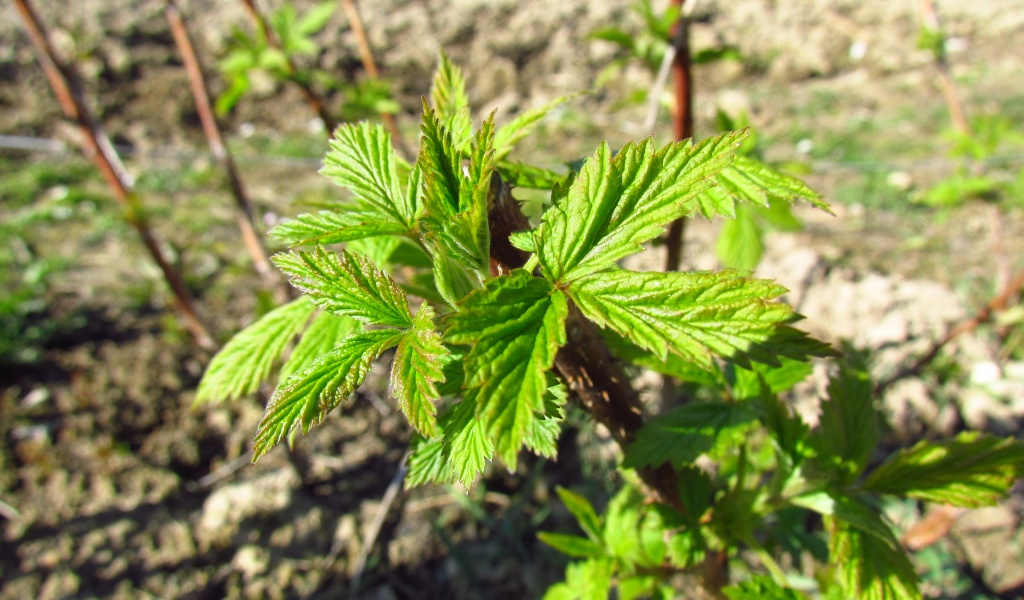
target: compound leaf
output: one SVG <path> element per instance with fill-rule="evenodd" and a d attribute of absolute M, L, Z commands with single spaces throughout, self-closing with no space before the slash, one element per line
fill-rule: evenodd
<path fill-rule="evenodd" d="M 319 357 L 329 352 L 338 346 L 349 336 L 362 330 L 362 325 L 356 320 L 346 317 L 339 317 L 327 312 L 321 312 L 310 324 L 302 334 L 300 340 L 281 369 L 279 377 L 282 381 L 293 373 L 303 370 Z"/>
<path fill-rule="evenodd" d="M 509 468 L 514 468 L 517 454 L 529 427 L 529 421 L 544 414 L 544 395 L 548 387 L 545 373 L 552 366 L 556 351 L 566 342 L 564 323 L 568 313 L 567 300 L 545 280 L 534 277 L 526 270 L 515 270 L 508 275 L 489 280 L 484 288 L 469 295 L 459 304 L 459 312 L 449 315 L 446 339 L 451 343 L 472 346 L 465 356 L 466 388 L 479 391 L 477 414 L 489 435 L 494 439 L 496 452 Z"/>
<path fill-rule="evenodd" d="M 719 272 L 672 273 L 613 271 L 586 276 L 574 282 L 566 290 L 588 318 L 663 358 L 672 352 L 705 368 L 709 368 L 713 353 L 742 366 L 748 366 L 750 360 L 778 366 L 780 356 L 798 359 L 832 354 L 831 349 L 787 325 L 800 318 L 787 304 L 769 301 L 786 291 L 772 281 L 753 279 L 731 270 Z"/>
<path fill-rule="evenodd" d="M 1016 480 L 1024 476 L 1024 444 L 1012 439 L 1003 439 L 974 432 L 965 432 L 953 439 L 936 442 L 922 441 L 910 448 L 897 452 L 869 474 L 863 484 L 864 489 L 876 492 L 969 508 L 994 505 L 1005 497 Z"/>
<path fill-rule="evenodd" d="M 272 260 L 283 271 L 289 275 L 292 283 L 308 295 L 314 304 L 338 316 L 350 317 L 365 323 L 406 329 L 412 327 L 412 319 L 405 293 L 388 275 L 379 270 L 366 258 L 343 250 L 340 254 L 318 247 L 312 252 L 294 251 L 275 255 Z"/>
<path fill-rule="evenodd" d="M 391 375 L 391 383 L 394 395 L 410 423 L 422 436 L 429 438 L 438 437 L 435 402 L 441 398 L 435 384 L 444 381 L 443 368 L 450 356 L 434 327 L 434 310 L 429 304 L 423 303 L 414 319 L 413 328 L 404 335 L 396 350 Z"/>
<path fill-rule="evenodd" d="M 409 229 L 406 225 L 385 217 L 376 212 L 370 211 L 348 210 L 350 211 L 322 211 L 315 213 L 302 214 L 293 219 L 286 220 L 272 229 L 269 234 L 279 241 L 291 247 L 307 245 L 325 245 L 345 242 L 372 237 L 390 235 L 399 235 L 408 233 Z"/>
<path fill-rule="evenodd" d="M 668 223 L 688 214 L 693 196 L 714 184 L 714 176 L 732 160 L 733 152 L 746 135 L 746 130 L 724 134 L 693 144 L 689 141 L 674 143 L 655 151 L 651 138 L 640 143 L 630 142 L 614 156 L 607 143 L 602 143 L 595 154 L 587 159 L 578 176 L 552 190 L 553 205 L 543 214 L 537 242 L 542 273 L 552 282 L 565 283 L 588 274 L 606 269 L 616 261 L 642 249 L 642 244 L 659 235 Z"/>
<path fill-rule="evenodd" d="M 397 168 L 398 160 L 388 134 L 382 125 L 374 125 L 364 122 L 357 124 L 343 124 L 336 129 L 330 142 L 330 149 L 324 158 L 324 165 L 320 172 L 340 186 L 353 192 L 364 209 L 376 213 L 380 220 L 403 226 L 405 230 L 412 229 L 419 210 L 412 202 L 412 198 L 402 192 Z"/>
<path fill-rule="evenodd" d="M 271 311 L 233 337 L 212 360 L 201 381 L 196 396 L 195 403 L 223 400 L 232 400 L 255 392 L 261 383 L 268 378 L 272 365 L 284 352 L 287 346 L 300 331 L 315 311 L 315 306 L 303 297 Z"/>
<path fill-rule="evenodd" d="M 350 337 L 334 350 L 320 358 L 307 368 L 291 376 L 281 383 L 268 403 L 265 413 L 259 425 L 254 443 L 254 463 L 299 426 L 304 433 L 320 422 L 355 391 L 370 371 L 373 362 L 384 350 L 397 344 L 402 335 L 390 329 L 366 331 Z"/>

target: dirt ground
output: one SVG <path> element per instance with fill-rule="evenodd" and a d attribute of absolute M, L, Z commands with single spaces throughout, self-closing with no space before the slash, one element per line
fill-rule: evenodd
<path fill-rule="evenodd" d="M 526 459 L 517 473 L 490 472 L 472 492 L 429 488 L 404 492 L 390 509 L 357 583 L 357 565 L 384 496 L 403 459 L 409 428 L 386 402 L 386 374 L 377 371 L 350 403 L 288 452 L 280 448 L 253 467 L 233 468 L 245 462 L 262 407 L 254 400 L 192 410 L 195 389 L 209 356 L 193 347 L 171 315 L 160 282 L 94 176 L 75 183 L 98 200 L 77 203 L 70 215 L 32 231 L 31 252 L 68 264 L 46 287 L 44 308 L 30 318 L 62 323 L 30 358 L 0 361 L 0 501 L 11 508 L 0 522 L 0 598 L 159 598 L 346 597 L 372 599 L 537 597 L 563 574 L 565 559 L 536 541 L 536 531 L 569 528 L 570 520 L 553 495 L 554 485 L 584 486 L 582 474 L 607 469 L 591 431 L 566 431 L 557 461 Z M 704 1 L 694 9 L 693 47 L 734 45 L 745 59 L 701 67 L 696 70 L 698 132 L 709 133 L 716 106 L 749 113 L 774 161 L 809 165 L 807 180 L 835 203 L 837 217 L 801 208 L 804 232 L 770 235 L 759 275 L 778 279 L 815 336 L 872 349 L 875 375 L 890 374 L 975 311 L 991 294 L 994 221 L 1001 226 L 1002 253 L 1019 269 L 1024 242 L 1020 209 L 1000 215 L 962 208 L 941 216 L 907 205 L 907 196 L 952 172 L 940 133 L 949 122 L 928 53 L 915 49 L 919 19 L 917 2 L 794 0 Z M 114 140 L 132 150 L 129 162 L 169 248 L 189 273 L 203 314 L 223 339 L 249 322 L 267 295 L 245 264 L 220 176 L 212 169 L 174 44 L 157 0 L 37 1 L 60 51 L 78 63 L 86 92 Z M 586 35 L 609 22 L 637 30 L 640 24 L 625 2 L 570 0 L 387 0 L 360 3 L 371 44 L 403 107 L 399 122 L 410 138 L 439 48 L 464 67 L 478 115 L 500 106 L 499 119 L 564 93 L 589 88 L 617 50 Z M 983 329 L 957 339 L 938 368 L 892 387 L 881 401 L 893 426 L 891 445 L 970 428 L 1018 436 L 1024 414 L 1024 363 L 1002 360 L 995 336 Z M 225 121 L 247 185 L 268 224 L 334 192 L 315 172 L 324 144 L 296 91 L 263 81 Z M 1024 120 L 1024 60 L 1015 49 L 1024 35 L 1024 6 L 1017 0 L 940 4 L 952 40 L 950 56 L 965 104 L 972 115 L 1002 111 L 1020 131 Z M 1013 596 L 1024 587 L 1024 494 L 1018 490 L 1006 505 L 963 514 L 946 549 L 920 558 L 929 597 L 955 596 L 943 581 L 978 578 L 973 589 Z M 639 135 L 645 106 L 616 107 L 630 90 L 651 85 L 645 70 L 630 66 L 613 83 L 559 110 L 523 148 L 550 165 L 578 158 L 606 137 L 614 146 Z M 0 35 L 0 134 L 74 142 L 9 5 L 3 5 Z M 181 3 L 206 64 L 223 55 L 231 27 L 248 28 L 240 3 L 193 0 Z M 348 78 L 363 77 L 352 33 L 340 11 L 318 39 L 323 49 L 311 62 Z M 688 230 L 686 262 L 692 268 L 714 268 L 715 223 L 696 222 Z M 82 162 L 72 156 L 2 149 L 5 179 L 44 163 L 70 168 Z M 792 400 L 811 415 L 824 381 L 824 364 Z M 61 182 L 35 191 L 41 204 L 68 193 Z M 920 506 L 891 512 L 901 527 L 919 519 Z M 661 265 L 657 247 L 635 259 L 641 266 Z M 11 206 L 0 208 L 0 219 L 20 216 Z"/>

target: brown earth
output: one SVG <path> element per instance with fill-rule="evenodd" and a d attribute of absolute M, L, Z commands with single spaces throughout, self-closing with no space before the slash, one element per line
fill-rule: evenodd
<path fill-rule="evenodd" d="M 262 408 L 253 401 L 192 411 L 190 405 L 208 355 L 193 348 L 166 312 L 163 290 L 129 232 L 114 224 L 97 233 L 93 212 L 38 232 L 33 246 L 72 262 L 46 295 L 49 318 L 76 316 L 78 325 L 50 339 L 36 362 L 0 365 L 0 499 L 19 513 L 5 521 L 0 546 L 0 598 L 136 597 L 534 598 L 561 575 L 565 562 L 536 541 L 536 530 L 572 528 L 552 492 L 555 484 L 581 485 L 581 469 L 603 469 L 592 434 L 567 431 L 558 461 L 526 460 L 516 474 L 492 472 L 470 494 L 427 488 L 401 494 L 378 538 L 358 592 L 351 591 L 356 561 L 383 496 L 403 457 L 408 428 L 386 403 L 386 378 L 381 374 L 289 454 L 280 448 L 255 467 L 228 469 L 244 460 Z M 892 172 L 908 173 L 918 189 L 953 169 L 927 162 L 945 148 L 936 133 L 946 126 L 944 107 L 927 54 L 913 49 L 919 20 L 912 2 L 741 1 L 697 4 L 694 45 L 734 44 L 746 59 L 697 69 L 698 130 L 709 131 L 715 105 L 747 110 L 778 161 L 805 159 L 796 142 L 812 141 L 810 181 L 831 198 L 862 173 L 842 166 L 867 156 Z M 88 95 L 114 138 L 140 152 L 129 163 L 133 172 L 164 174 L 173 184 L 153 187 L 147 199 L 201 296 L 201 311 L 224 337 L 251 320 L 261 283 L 245 269 L 218 176 L 182 183 L 180 172 L 210 170 L 184 76 L 157 0 L 57 2 L 37 2 L 62 52 L 77 59 Z M 836 218 L 802 210 L 809 226 L 799 234 L 773 234 L 759 274 L 781 280 L 815 335 L 875 349 L 875 371 L 883 376 L 975 310 L 988 293 L 993 268 L 988 216 L 962 209 L 943 222 L 905 207 L 881 206 L 866 196 L 858 203 L 838 205 Z M 361 4 L 371 42 L 405 109 L 400 123 L 410 133 L 440 47 L 465 68 L 478 113 L 500 105 L 503 116 L 589 85 L 616 50 L 586 39 L 587 32 L 610 23 L 639 26 L 623 3 L 564 0 L 390 1 Z M 1014 435 L 1024 415 L 1024 374 L 1018 362 L 991 373 L 999 347 L 982 331 L 959 340 L 950 355 L 964 375 L 948 378 L 935 373 L 894 386 L 883 401 L 895 429 L 893 444 L 969 426 Z M 300 211 L 295 199 L 314 201 L 332 192 L 308 162 L 267 161 L 286 141 L 310 134 L 310 116 L 295 92 L 267 82 L 227 120 L 249 188 L 268 220 Z M 1012 51 L 1024 32 L 1024 7 L 1013 0 L 942 4 L 941 11 L 962 50 L 951 55 L 969 111 L 1003 110 L 1019 126 L 1024 120 L 1020 57 Z M 629 90 L 650 85 L 645 70 L 629 67 L 614 86 L 576 101 L 522 147 L 553 163 L 579 157 L 605 137 L 615 145 L 637 135 L 644 108 L 610 109 Z M 7 5 L 0 26 L 0 133 L 73 140 Z M 954 531 L 969 563 L 995 591 L 1024 582 L 1019 493 L 1007 505 L 966 514 Z M 206 63 L 222 55 L 231 26 L 248 27 L 239 3 L 195 1 L 182 4 Z M 322 36 L 317 65 L 350 78 L 362 76 L 351 31 L 339 12 Z M 688 231 L 689 266 L 712 269 L 715 224 L 697 223 Z M 1018 210 L 1002 221 L 1006 253 L 1020 265 L 1024 241 Z M 71 159 L 5 151 L 5 168 Z M 821 372 L 794 399 L 811 414 L 821 391 Z M 656 248 L 635 260 L 654 267 L 661 262 Z M 323 145 L 318 137 L 301 150 L 314 156 Z M 238 133 L 247 122 L 258 132 L 248 140 Z"/>

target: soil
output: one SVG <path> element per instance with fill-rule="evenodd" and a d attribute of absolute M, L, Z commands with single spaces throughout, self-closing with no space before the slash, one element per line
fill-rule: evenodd
<path fill-rule="evenodd" d="M 515 474 L 493 470 L 471 492 L 426 488 L 403 492 L 391 508 L 356 584 L 357 564 L 373 521 L 403 459 L 409 428 L 388 403 L 386 375 L 376 371 L 360 393 L 289 451 L 278 449 L 255 466 L 244 466 L 262 407 L 254 400 L 192 410 L 195 387 L 210 356 L 191 345 L 166 308 L 167 298 L 130 232 L 115 222 L 96 232 L 97 215 L 117 210 L 103 203 L 37 234 L 32 246 L 71 264 L 47 290 L 45 318 L 70 325 L 49 337 L 35 361 L 0 362 L 0 499 L 17 513 L 5 514 L 0 537 L 0 599 L 94 597 L 535 598 L 562 575 L 566 560 L 536 541 L 537 530 L 572 530 L 571 520 L 553 496 L 554 485 L 584 486 L 581 471 L 607 470 L 593 432 L 566 431 L 558 461 L 526 459 Z M 709 131 L 716 105 L 748 112 L 774 160 L 811 162 L 810 182 L 832 199 L 864 173 L 844 167 L 868 157 L 888 172 L 906 174 L 918 190 L 954 168 L 931 163 L 947 117 L 928 54 L 912 48 L 920 22 L 913 3 L 804 0 L 697 2 L 692 38 L 696 49 L 731 43 L 745 59 L 697 68 L 698 131 Z M 249 322 L 261 303 L 261 282 L 247 270 L 219 175 L 213 174 L 180 64 L 158 0 L 37 1 L 60 52 L 76 58 L 86 93 L 114 140 L 131 148 L 130 170 L 150 174 L 146 199 L 199 296 L 202 313 L 223 339 Z M 836 218 L 803 208 L 804 232 L 770 235 L 759 275 L 778 279 L 816 337 L 872 350 L 874 374 L 887 376 L 975 311 L 989 296 L 993 270 L 992 215 L 962 208 L 937 221 L 932 213 L 865 198 L 836 205 Z M 611 23 L 636 30 L 641 24 L 625 3 L 575 0 L 386 0 L 361 6 L 371 44 L 404 109 L 399 122 L 412 138 L 418 105 L 441 47 L 465 68 L 477 114 L 501 106 L 501 119 L 559 95 L 589 87 L 617 50 L 586 36 Z M 892 446 L 968 428 L 1018 435 L 1024 414 L 1024 364 L 1002 361 L 993 334 L 981 329 L 957 339 L 938 368 L 892 387 L 882 400 L 893 429 Z M 315 172 L 322 141 L 296 91 L 266 81 L 225 120 L 248 187 L 267 223 L 334 194 Z M 1020 130 L 1024 117 L 1019 41 L 1024 33 L 1024 6 L 1014 0 L 986 0 L 939 7 L 955 42 L 951 56 L 969 112 L 1003 111 Z M 523 148 L 554 164 L 583 155 L 603 137 L 615 144 L 649 133 L 638 130 L 645 106 L 611 110 L 629 91 L 651 85 L 645 70 L 628 66 L 612 84 L 557 112 Z M 75 131 L 63 122 L 11 7 L 0 24 L 0 133 L 75 142 Z M 1024 585 L 1021 492 L 1003 506 L 966 513 L 953 530 L 960 562 L 974 569 L 989 590 L 1009 592 Z M 181 5 L 207 65 L 224 54 L 231 27 L 248 28 L 240 3 L 193 0 Z M 318 39 L 322 50 L 308 61 L 348 79 L 363 77 L 352 33 L 340 12 Z M 688 228 L 687 266 L 713 269 L 716 224 L 696 222 Z M 1024 253 L 1024 229 L 1018 211 L 999 218 L 1005 255 L 1018 264 Z M 823 364 L 792 400 L 812 420 L 827 368 Z M 3 165 L 13 171 L 43 161 L 72 164 L 75 158 L 4 150 Z M 660 248 L 634 258 L 636 266 L 661 266 Z M 280 156 L 294 139 L 305 139 L 289 162 Z M 919 507 L 911 507 L 906 527 L 920 517 Z M 81 184 L 102 196 L 97 180 Z M 39 189 L 41 199 L 60 190 Z"/>

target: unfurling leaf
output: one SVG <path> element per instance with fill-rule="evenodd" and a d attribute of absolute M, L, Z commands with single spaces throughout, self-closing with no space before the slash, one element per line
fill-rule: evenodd
<path fill-rule="evenodd" d="M 424 302 L 420 308 L 414 320 L 413 328 L 402 337 L 395 354 L 391 376 L 391 384 L 400 408 L 414 428 L 424 437 L 431 438 L 438 436 L 435 402 L 441 398 L 435 384 L 444 381 L 443 366 L 450 356 L 434 327 L 434 309 Z"/>
<path fill-rule="evenodd" d="M 314 304 L 339 316 L 354 318 L 365 323 L 406 329 L 412 327 L 412 318 L 404 291 L 389 277 L 379 270 L 366 258 L 343 250 L 339 255 L 319 247 L 312 252 L 294 251 L 275 255 L 272 260 L 283 271 L 289 275 L 292 283 L 308 295 Z"/>
<path fill-rule="evenodd" d="M 261 383 L 268 378 L 272 365 L 284 352 L 288 345 L 301 330 L 315 310 L 315 306 L 303 297 L 273 310 L 239 333 L 214 357 L 206 371 L 197 391 L 195 403 L 223 400 L 232 400 L 255 392 Z"/>
<path fill-rule="evenodd" d="M 494 441 L 497 454 L 509 468 L 514 468 L 516 458 L 531 420 L 539 418 L 544 412 L 543 399 L 548 387 L 545 373 L 552 365 L 558 348 L 565 343 L 564 323 L 568 313 L 566 299 L 547 282 L 523 270 L 515 270 L 511 274 L 488 281 L 483 289 L 472 293 L 459 304 L 459 312 L 449 315 L 446 338 L 449 343 L 472 346 L 465 356 L 466 388 L 478 390 L 477 415 L 488 434 Z"/>
<path fill-rule="evenodd" d="M 385 350 L 397 344 L 402 336 L 393 330 L 384 329 L 367 331 L 350 337 L 336 349 L 318 359 L 306 369 L 294 374 L 281 383 L 270 400 L 258 428 L 254 443 L 254 463 L 295 429 L 300 427 L 304 434 L 313 426 L 319 423 L 354 392 L 361 384 L 370 370 L 373 361 Z"/>
<path fill-rule="evenodd" d="M 447 55 L 442 51 L 440 55 L 439 65 L 434 77 L 430 93 L 430 102 L 445 129 L 453 134 L 453 147 L 460 149 L 471 138 L 472 128 L 468 99 L 465 88 L 465 82 L 461 69 L 451 62 Z"/>

